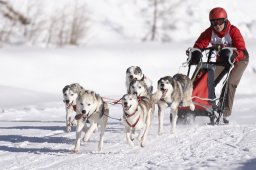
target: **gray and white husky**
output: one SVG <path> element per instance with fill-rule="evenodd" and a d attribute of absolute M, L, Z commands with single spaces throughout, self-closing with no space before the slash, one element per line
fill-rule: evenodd
<path fill-rule="evenodd" d="M 181 74 L 177 74 L 172 77 L 170 76 L 163 77 L 159 79 L 158 84 L 158 90 L 154 93 L 152 97 L 154 101 L 157 101 L 158 108 L 158 112 L 159 126 L 158 133 L 161 134 L 163 133 L 163 126 L 164 112 L 167 107 L 171 107 L 172 121 L 172 133 L 176 133 L 176 124 L 178 116 L 177 114 L 178 112 L 178 108 L 180 105 L 185 106 L 189 106 L 192 111 L 196 108 L 192 101 L 192 96 L 193 86 L 192 81 L 185 75 Z"/>
<path fill-rule="evenodd" d="M 152 81 L 147 77 L 143 74 L 141 68 L 137 66 L 132 66 L 128 68 L 127 67 L 126 74 L 126 83 L 127 93 L 129 93 L 130 83 L 135 79 L 140 80 L 145 82 L 147 89 L 148 92 L 152 93 L 153 90 Z"/>
<path fill-rule="evenodd" d="M 103 138 L 108 120 L 109 110 L 107 103 L 103 101 L 102 97 L 94 92 L 95 91 L 84 90 L 78 95 L 77 100 L 78 108 L 76 117 L 77 121 L 76 138 L 74 152 L 77 152 L 76 153 L 80 151 L 80 145 L 82 136 L 82 131 L 86 132 L 83 139 L 86 143 L 88 141 L 93 131 L 99 126 L 100 128 L 100 139 L 98 145 L 98 150 L 101 151 L 103 147 Z M 87 121 L 91 124 L 90 125 L 87 129 L 86 121 Z"/>
<path fill-rule="evenodd" d="M 138 138 L 141 143 L 141 147 L 144 147 L 146 142 L 147 136 L 151 121 L 152 109 L 152 104 L 149 98 L 145 97 L 142 97 L 138 98 L 137 95 L 131 94 L 127 94 L 122 97 L 123 116 L 123 122 L 125 126 L 125 128 L 126 138 L 130 146 L 134 146 L 133 140 L 133 136 L 136 130 L 140 132 Z"/>
<path fill-rule="evenodd" d="M 135 79 L 133 80 L 132 80 L 130 84 L 128 93 L 130 94 L 134 94 L 138 96 L 138 97 L 142 97 L 142 96 L 146 97 L 150 97 L 151 94 L 151 90 L 150 92 L 149 90 L 145 82 L 146 81 L 140 80 Z"/>
<path fill-rule="evenodd" d="M 64 87 L 62 91 L 63 95 L 63 102 L 65 103 L 66 113 L 66 131 L 69 132 L 71 131 L 71 126 L 75 125 L 76 123 L 75 119 L 73 119 L 75 116 L 72 117 L 72 113 L 75 113 L 76 111 L 76 100 L 78 96 L 78 95 L 83 89 L 83 87 L 77 83 L 72 83 L 74 84 L 67 85 Z"/>

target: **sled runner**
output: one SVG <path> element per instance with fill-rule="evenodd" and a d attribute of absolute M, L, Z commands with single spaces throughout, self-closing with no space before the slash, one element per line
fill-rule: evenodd
<path fill-rule="evenodd" d="M 195 110 L 191 111 L 188 107 L 179 107 L 178 114 L 178 122 L 188 124 L 192 122 L 198 116 L 206 116 L 210 118 L 210 124 L 212 125 L 220 123 L 220 119 L 222 115 L 226 98 L 227 88 L 226 83 L 229 78 L 229 74 L 232 69 L 234 64 L 231 60 L 234 48 L 224 47 L 223 49 L 227 50 L 230 52 L 228 57 L 225 57 L 226 62 L 220 61 L 222 62 L 216 61 L 216 58 L 220 49 L 215 47 L 211 47 L 203 49 L 189 48 L 187 51 L 188 61 L 187 59 L 188 69 L 187 76 L 190 77 L 193 83 L 193 88 L 192 99 L 195 106 Z M 230 64 L 226 68 L 228 69 L 226 77 L 225 77 L 221 91 L 223 94 L 222 98 L 218 97 L 216 98 L 215 92 L 216 82 L 214 82 L 214 77 L 215 67 L 218 65 L 225 65 Z M 191 66 L 195 66 L 194 72 L 190 76 Z M 198 53 L 200 57 L 196 56 L 196 57 L 192 55 L 192 52 Z M 203 61 L 204 57 L 206 57 L 206 61 Z"/>

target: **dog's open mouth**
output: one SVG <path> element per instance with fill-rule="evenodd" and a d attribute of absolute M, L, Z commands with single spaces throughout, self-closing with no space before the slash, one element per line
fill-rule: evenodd
<path fill-rule="evenodd" d="M 165 97 L 167 93 L 168 89 L 160 88 L 162 89 L 160 89 L 162 93 L 162 97 Z"/>
<path fill-rule="evenodd" d="M 126 105 L 128 106 L 124 106 L 124 110 L 127 111 L 131 108 L 131 104 L 130 106 Z"/>
<path fill-rule="evenodd" d="M 73 104 L 73 100 L 71 103 L 64 101 L 64 102 L 66 106 L 66 108 L 70 108 Z"/>

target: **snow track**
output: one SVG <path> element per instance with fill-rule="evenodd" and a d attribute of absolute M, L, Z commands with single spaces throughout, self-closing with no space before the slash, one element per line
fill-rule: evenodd
<path fill-rule="evenodd" d="M 156 135 L 158 126 L 156 114 L 153 120 L 150 130 L 147 143 L 142 149 L 137 141 L 135 147 L 131 148 L 126 142 L 122 122 L 110 119 L 105 135 L 104 148 L 102 152 L 97 152 L 98 138 L 98 132 L 92 135 L 90 141 L 86 143 L 82 143 L 81 152 L 77 154 L 73 153 L 75 137 L 75 128 L 73 128 L 71 133 L 64 132 L 65 126 L 64 117 L 64 109 L 62 104 L 56 103 L 56 105 L 51 104 L 43 106 L 46 108 L 38 110 L 36 105 L 31 109 L 12 109 L 1 114 L 0 139 L 0 143 L 1 169 L 100 169 L 139 169 L 205 169 L 209 168 L 216 169 L 223 169 L 223 167 L 228 167 L 228 169 L 235 169 L 244 167 L 249 168 L 255 166 L 249 161 L 255 161 L 256 153 L 256 124 L 240 124 L 235 121 L 231 121 L 231 124 L 220 126 L 208 126 L 202 121 L 190 126 L 178 125 L 176 135 L 170 134 L 170 126 L 167 115 L 164 123 L 165 133 L 160 136 Z M 111 116 L 119 118 L 122 114 L 120 106 L 110 106 Z M 43 120 L 32 120 L 34 114 L 40 114 L 45 116 Z M 7 120 L 8 117 L 13 118 L 15 114 L 19 114 L 19 120 Z"/>

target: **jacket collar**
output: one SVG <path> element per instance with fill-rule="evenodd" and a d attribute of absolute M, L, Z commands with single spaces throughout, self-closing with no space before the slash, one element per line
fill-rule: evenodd
<path fill-rule="evenodd" d="M 229 31 L 231 24 L 229 20 L 228 19 L 223 30 L 220 32 L 215 31 L 215 30 L 213 27 L 212 30 L 213 30 L 216 35 L 217 33 L 217 36 L 221 38 L 225 36 L 225 34 Z"/>

